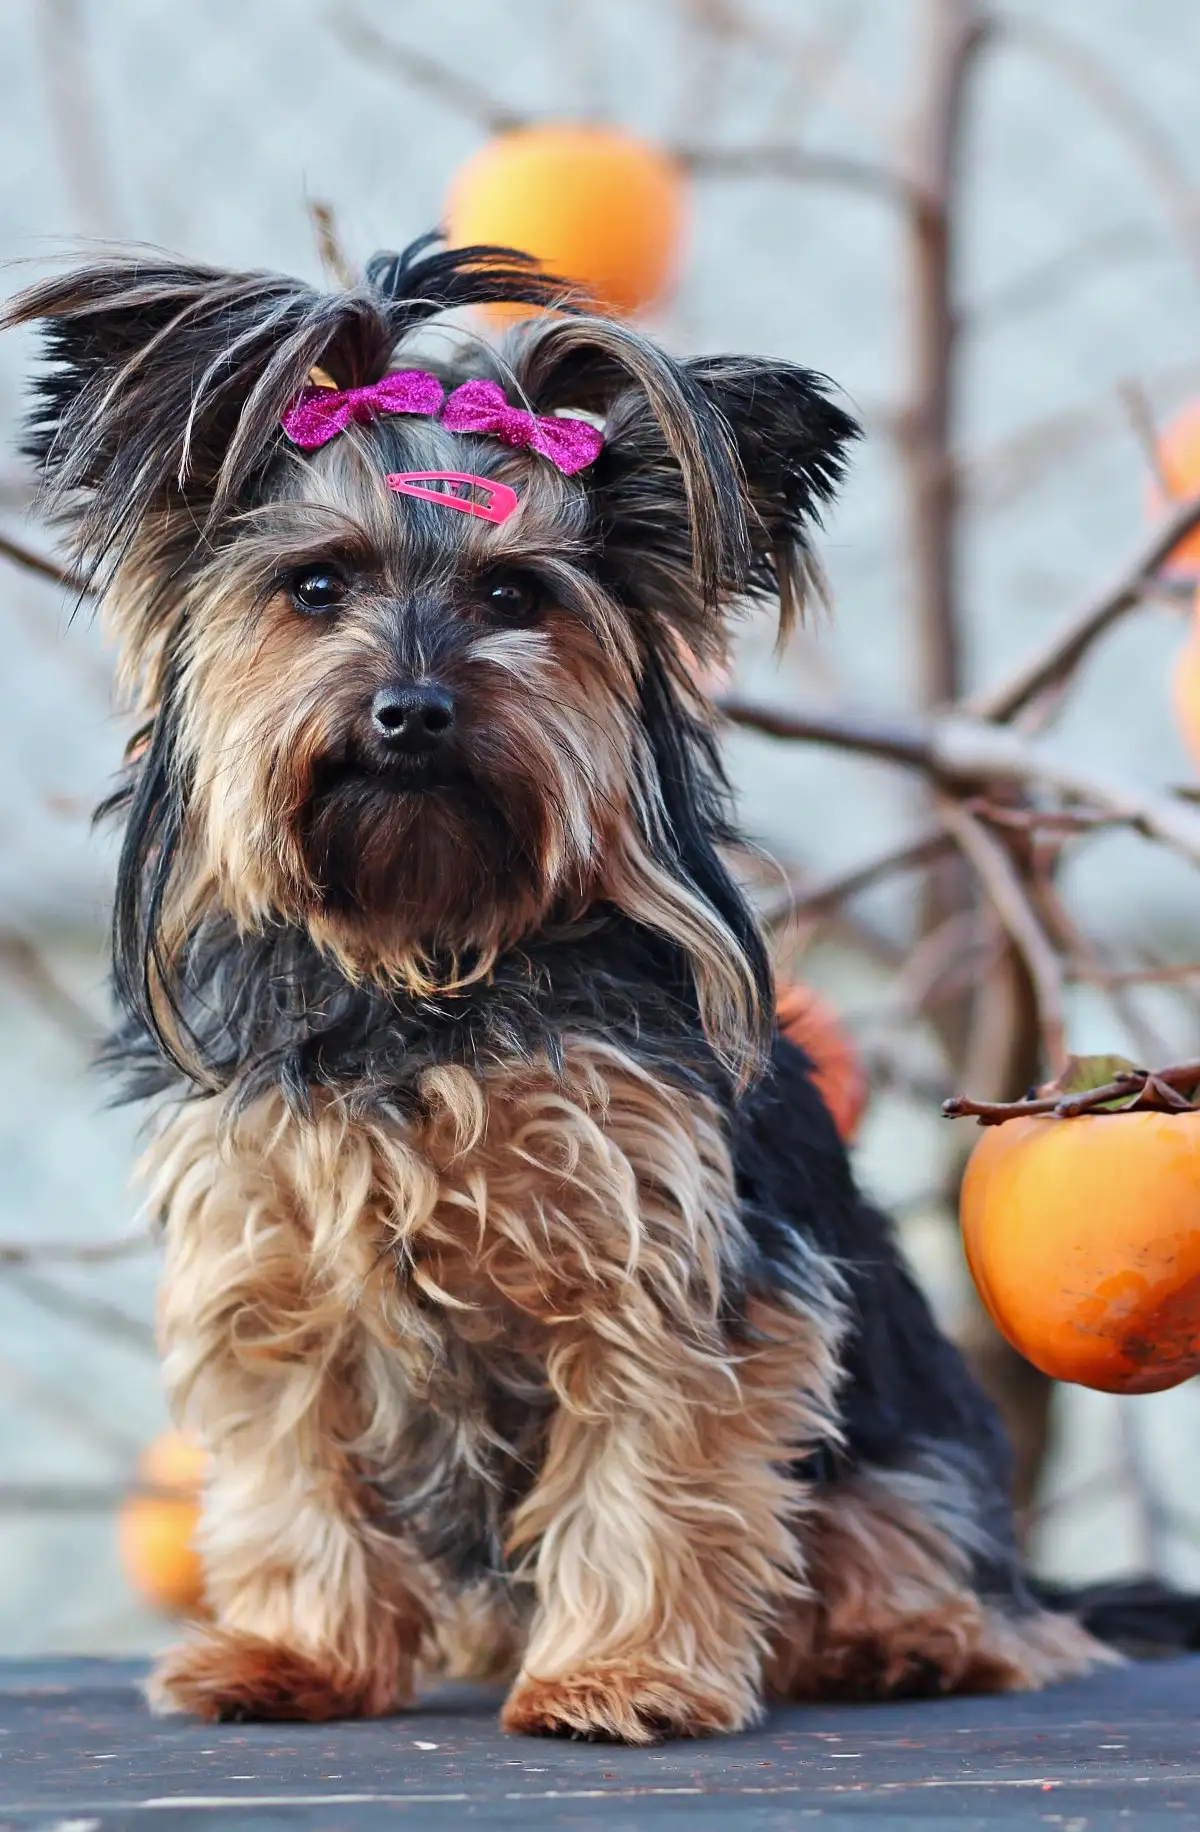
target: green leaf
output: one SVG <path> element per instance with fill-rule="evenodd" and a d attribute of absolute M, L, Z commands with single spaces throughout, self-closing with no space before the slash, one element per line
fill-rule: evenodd
<path fill-rule="evenodd" d="M 1040 1091 L 1046 1095 L 1070 1096 L 1090 1092 L 1115 1080 L 1121 1073 L 1136 1072 L 1140 1066 L 1122 1055 L 1104 1054 L 1069 1058 L 1059 1076 Z"/>

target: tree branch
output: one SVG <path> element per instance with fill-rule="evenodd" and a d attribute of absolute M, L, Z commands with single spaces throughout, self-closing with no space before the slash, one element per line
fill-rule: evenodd
<path fill-rule="evenodd" d="M 1141 545 L 1108 589 L 1068 620 L 1043 648 L 998 684 L 966 698 L 961 710 L 975 719 L 1005 722 L 1011 719 L 1042 692 L 1057 685 L 1080 661 L 1097 638 L 1130 609 L 1135 608 L 1153 582 L 1156 573 L 1183 537 L 1200 524 L 1200 493 L 1180 504 Z"/>
<path fill-rule="evenodd" d="M 1064 978 L 1060 960 L 1041 926 L 1008 851 L 962 804 L 942 797 L 938 806 L 939 816 L 975 870 L 987 897 L 1005 930 L 1026 965 L 1034 989 L 1044 1050 L 1051 1073 L 1058 1074 L 1066 1060 L 1064 994 Z"/>
<path fill-rule="evenodd" d="M 96 1242 L 61 1240 L 7 1240 L 0 1238 L 0 1265 L 56 1264 L 97 1264 L 144 1252 L 154 1247 L 155 1242 L 148 1229 L 143 1228 L 131 1233 Z"/>
<path fill-rule="evenodd" d="M 382 68 L 401 79 L 409 87 L 429 95 L 459 116 L 475 123 L 491 134 L 502 134 L 526 124 L 526 118 L 462 74 L 456 67 L 424 52 L 390 39 L 355 12 L 335 13 L 331 23 L 348 50 L 377 69 Z"/>
<path fill-rule="evenodd" d="M 1200 863 L 1200 812 L 1183 801 L 1134 783 L 1100 765 L 1082 764 L 1046 741 L 1035 741 L 1008 726 L 997 726 L 955 711 L 924 720 L 829 712 L 795 714 L 732 699 L 718 702 L 721 711 L 733 723 L 782 739 L 820 743 L 916 769 L 943 789 L 976 792 L 992 781 L 1054 789 L 1067 798 L 1084 802 L 1154 838 L 1172 845 L 1194 862 Z"/>
<path fill-rule="evenodd" d="M 86 595 L 86 587 L 79 577 L 52 560 L 8 536 L 0 534 L 0 555 L 23 569 L 30 571 L 80 595 Z"/>
<path fill-rule="evenodd" d="M 805 889 L 788 889 L 774 902 L 759 909 L 760 919 L 769 927 L 782 921 L 819 915 L 859 892 L 887 878 L 925 865 L 943 854 L 953 843 L 942 830 L 932 830 L 901 846 L 892 848 L 854 867 L 821 880 Z"/>
<path fill-rule="evenodd" d="M 677 162 L 696 177 L 734 179 L 772 177 L 787 182 L 850 191 L 903 207 L 912 203 L 912 189 L 901 174 L 884 165 L 846 155 L 817 151 L 784 142 L 775 144 L 728 146 L 681 145 L 671 149 Z"/>

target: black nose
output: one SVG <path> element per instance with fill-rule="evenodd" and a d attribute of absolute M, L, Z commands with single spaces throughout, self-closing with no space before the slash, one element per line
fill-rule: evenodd
<path fill-rule="evenodd" d="M 454 726 L 454 703 L 449 691 L 434 683 L 391 684 L 378 690 L 372 703 L 371 716 L 376 737 L 392 752 L 414 754 L 435 749 L 447 739 Z"/>

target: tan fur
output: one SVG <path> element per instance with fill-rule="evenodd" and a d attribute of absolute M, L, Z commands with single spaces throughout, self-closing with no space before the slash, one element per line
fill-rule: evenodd
<path fill-rule="evenodd" d="M 718 1312 L 722 1264 L 737 1247 L 740 1230 L 723 1127 L 707 1101 L 674 1093 L 609 1046 L 577 1043 L 560 1078 L 545 1069 L 481 1079 L 452 1068 L 428 1073 L 414 1125 L 350 1118 L 327 1098 L 310 1121 L 292 1116 L 273 1097 L 232 1118 L 216 1097 L 182 1108 L 152 1149 L 146 1171 L 166 1224 L 169 1263 L 162 1317 L 168 1379 L 181 1417 L 199 1429 L 214 1456 L 202 1540 L 217 1631 L 170 1658 L 155 1684 L 160 1706 L 222 1705 L 221 1649 L 227 1649 L 228 1709 L 244 1712 L 262 1641 L 337 1668 L 329 1692 L 380 1709 L 407 1697 L 414 1661 L 431 1658 L 435 1639 L 463 1666 L 451 1602 L 380 1509 L 413 1408 L 459 1406 L 465 1460 L 485 1453 L 470 1441 L 474 1396 L 444 1390 L 456 1342 L 499 1375 L 522 1359 L 539 1369 L 557 1404 L 541 1474 L 510 1525 L 512 1552 L 524 1554 L 538 1603 L 510 1721 L 581 1729 L 572 1687 L 606 1700 L 593 1729 L 615 1724 L 625 1739 L 740 1725 L 756 1714 L 761 1656 L 774 1612 L 803 1582 L 796 1526 L 805 1496 L 779 1467 L 833 1428 L 834 1347 L 827 1318 L 765 1305 L 744 1348 L 730 1346 Z M 518 1631 L 492 1611 L 496 1648 L 479 1650 L 474 1666 L 504 1665 Z M 263 1707 L 280 1715 L 277 1681 Z"/>
<path fill-rule="evenodd" d="M 924 1468 L 848 1475 L 823 1495 L 804 1528 L 813 1594 L 787 1610 L 765 1671 L 768 1690 L 785 1699 L 868 1698 L 956 1692 L 989 1692 L 1034 1689 L 1120 1660 L 1071 1619 L 1037 1610 L 1025 1615 L 1009 1614 L 983 1601 L 972 1584 L 971 1551 L 985 1552 L 959 1473 L 930 1459 Z"/>

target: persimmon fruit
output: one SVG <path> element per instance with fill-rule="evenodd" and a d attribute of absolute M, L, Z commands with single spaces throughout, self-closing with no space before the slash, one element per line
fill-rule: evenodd
<path fill-rule="evenodd" d="M 204 1587 L 202 1566 L 194 1541 L 200 1514 L 200 1493 L 206 1458 L 196 1442 L 183 1433 L 168 1431 L 149 1443 L 138 1462 L 139 1491 L 128 1496 L 118 1516 L 118 1543 L 122 1564 L 132 1587 L 148 1605 L 168 1615 L 196 1615 L 203 1610 Z"/>
<path fill-rule="evenodd" d="M 687 205 L 685 175 L 669 153 L 627 132 L 606 126 L 572 123 L 550 123 L 514 129 L 488 142 L 458 173 L 447 196 L 446 217 L 450 245 L 460 247 L 483 243 L 518 249 L 535 256 L 544 270 L 572 282 L 597 309 L 618 316 L 633 315 L 660 301 L 671 289 L 680 265 Z M 493 307 L 487 314 L 498 319 L 522 314 L 528 307 Z"/>
<path fill-rule="evenodd" d="M 805 983 L 780 983 L 776 995 L 776 1016 L 784 1035 L 806 1052 L 813 1064 L 813 1078 L 844 1141 L 853 1141 L 868 1098 L 868 1083 L 858 1056 L 831 1007 Z"/>
<path fill-rule="evenodd" d="M 1050 1113 L 1016 1117 L 985 1129 L 969 1160 L 961 1192 L 961 1226 L 966 1259 L 983 1301 L 999 1330 L 1029 1361 L 1053 1378 L 1109 1392 L 1135 1394 L 1164 1390 L 1200 1372 L 1200 1111 L 1096 1111 L 1067 1119 Z"/>
<path fill-rule="evenodd" d="M 1157 467 L 1169 500 L 1164 501 L 1164 489 L 1156 482 L 1149 493 L 1149 511 L 1155 520 L 1165 515 L 1173 503 L 1182 501 L 1200 492 L 1200 399 L 1185 406 L 1161 433 L 1156 444 Z M 1200 576 L 1200 527 L 1183 538 L 1172 551 L 1164 565 L 1163 571 L 1192 577 Z"/>
<path fill-rule="evenodd" d="M 1200 769 L 1200 604 L 1199 602 L 1185 640 L 1176 654 L 1172 667 L 1171 698 L 1176 726 L 1192 760 Z"/>

